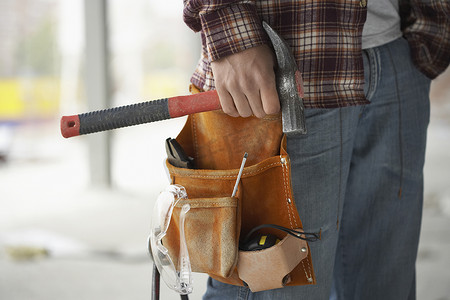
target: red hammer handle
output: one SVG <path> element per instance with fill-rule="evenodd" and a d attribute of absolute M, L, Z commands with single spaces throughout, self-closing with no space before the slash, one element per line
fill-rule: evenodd
<path fill-rule="evenodd" d="M 216 110 L 221 109 L 221 107 L 218 95 L 216 91 L 212 90 L 213 91 L 204 92 L 186 96 L 179 96 L 168 98 L 168 106 L 170 118 L 175 118 L 192 114 L 196 113 Z"/>
<path fill-rule="evenodd" d="M 216 91 L 209 91 L 192 95 L 172 97 L 119 107 L 80 114 L 79 115 L 65 116 L 61 117 L 61 133 L 65 138 L 102 131 L 152 122 L 179 117 L 195 113 L 217 110 L 221 108 L 219 98 Z"/>

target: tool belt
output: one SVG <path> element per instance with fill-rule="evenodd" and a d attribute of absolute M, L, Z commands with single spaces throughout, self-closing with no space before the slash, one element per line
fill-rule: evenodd
<path fill-rule="evenodd" d="M 163 242 L 177 266 L 179 247 L 179 216 L 181 207 L 187 200 L 191 207 L 186 219 L 185 231 L 192 271 L 206 273 L 216 280 L 233 285 L 248 285 L 253 292 L 283 287 L 287 285 L 299 285 L 316 284 L 309 248 L 306 241 L 270 228 L 263 229 L 264 233 L 276 235 L 281 241 L 272 247 L 257 251 L 243 251 L 238 249 L 240 237 L 246 236 L 252 229 L 262 224 L 275 224 L 292 229 L 303 229 L 292 194 L 290 164 L 289 157 L 286 151 L 286 139 L 281 130 L 281 115 L 271 116 L 261 119 L 253 117 L 247 118 L 233 118 L 219 111 L 189 115 L 184 127 L 176 139 L 188 156 L 194 158 L 195 169 L 179 168 L 166 161 L 172 184 L 178 184 L 185 187 L 189 199 L 180 201 L 174 209 L 170 225 Z M 231 197 L 244 151 L 249 153 L 247 163 L 243 171 L 236 197 Z"/>

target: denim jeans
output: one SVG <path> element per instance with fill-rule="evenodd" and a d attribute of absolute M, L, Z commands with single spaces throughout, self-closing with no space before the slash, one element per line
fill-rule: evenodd
<path fill-rule="evenodd" d="M 298 286 L 253 293 L 248 288 L 228 285 L 209 278 L 205 299 L 341 299 L 388 300 L 415 299 L 415 267 L 421 222 L 423 195 L 423 170 L 427 128 L 429 121 L 429 91 L 430 81 L 412 65 L 407 41 L 401 38 L 382 46 L 364 50 L 365 92 L 370 105 L 329 109 L 306 109 L 308 134 L 288 137 L 288 150 L 291 160 L 294 195 L 297 207 L 306 232 L 321 232 L 321 240 L 309 243 L 317 282 L 315 286 Z"/>

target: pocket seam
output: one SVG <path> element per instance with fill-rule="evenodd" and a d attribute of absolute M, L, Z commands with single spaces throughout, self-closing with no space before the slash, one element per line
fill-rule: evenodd
<path fill-rule="evenodd" d="M 196 178 L 211 179 L 229 178 L 231 179 L 236 178 L 236 175 L 211 175 L 203 174 L 205 175 L 195 174 L 182 174 L 182 172 L 178 172 L 177 168 L 169 164 L 171 168 L 173 168 L 172 172 L 172 176 L 176 176 L 176 175 L 184 177 Z M 246 167 L 245 169 L 244 167 L 244 173 L 243 171 L 242 176 L 243 178 L 255 175 L 260 173 L 275 166 L 282 166 L 282 165 L 281 161 L 277 161 L 267 165 L 263 166 L 257 170 L 245 171 Z M 205 171 L 205 172 L 209 171 L 214 172 L 218 170 L 212 170 L 200 169 L 201 171 Z M 249 168 L 255 167 L 254 166 L 250 166 L 246 168 Z M 273 156 L 277 158 L 280 156 Z M 274 157 L 270 158 L 271 159 Z M 234 170 L 229 170 L 232 171 Z"/>
<path fill-rule="evenodd" d="M 237 207 L 238 205 L 237 200 L 238 202 L 237 198 L 233 197 L 206 197 L 204 198 L 194 198 L 186 200 L 181 200 L 177 203 L 176 207 L 179 208 L 183 206 L 184 204 L 188 204 L 193 208 L 210 208 L 233 207 Z M 211 202 L 211 200 L 213 201 L 215 202 Z"/>

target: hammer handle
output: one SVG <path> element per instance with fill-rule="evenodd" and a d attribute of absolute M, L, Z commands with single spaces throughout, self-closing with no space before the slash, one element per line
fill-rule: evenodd
<path fill-rule="evenodd" d="M 119 107 L 69 116 L 63 116 L 61 119 L 61 133 L 65 138 L 130 126 L 179 117 L 195 113 L 217 110 L 221 108 L 218 95 L 216 91 L 210 91 L 191 95 L 166 98 Z"/>

